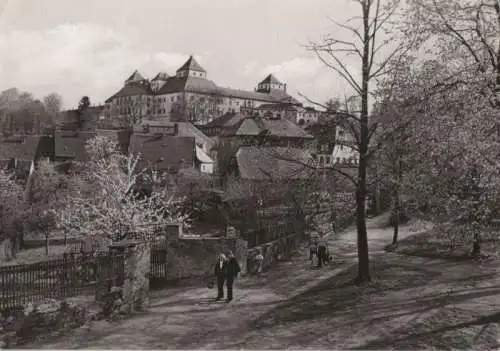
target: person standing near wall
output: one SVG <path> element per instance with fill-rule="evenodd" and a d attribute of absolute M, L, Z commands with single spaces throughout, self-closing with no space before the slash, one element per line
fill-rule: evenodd
<path fill-rule="evenodd" d="M 263 269 L 263 264 L 264 258 L 262 252 L 262 251 L 259 247 L 259 249 L 256 256 L 255 257 L 256 265 L 257 267 L 256 272 L 258 276 L 261 276 Z"/>
<path fill-rule="evenodd" d="M 233 298 L 233 285 L 234 281 L 238 275 L 241 271 L 240 265 L 234 255 L 230 250 L 227 254 L 228 260 L 227 259 L 226 270 L 226 276 L 227 296 L 227 300 L 225 301 L 230 302 Z"/>
<path fill-rule="evenodd" d="M 322 237 L 318 245 L 318 263 L 317 267 L 320 268 L 325 264 L 327 263 L 327 246 L 326 239 Z"/>
<path fill-rule="evenodd" d="M 218 294 L 216 300 L 217 301 L 218 301 L 224 297 L 224 289 L 223 289 L 227 274 L 227 259 L 226 257 L 222 252 L 218 257 L 217 261 L 215 265 L 215 269 L 214 273 L 217 281 Z"/>

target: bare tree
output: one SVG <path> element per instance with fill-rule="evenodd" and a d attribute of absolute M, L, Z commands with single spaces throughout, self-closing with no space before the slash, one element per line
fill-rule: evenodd
<path fill-rule="evenodd" d="M 371 144 L 371 140 L 377 127 L 377 123 L 369 124 L 369 106 L 373 88 L 371 84 L 388 72 L 390 62 L 398 58 L 403 48 L 402 44 L 398 44 L 388 52 L 388 44 L 397 42 L 396 34 L 387 36 L 388 27 L 395 25 L 392 21 L 399 7 L 399 1 L 367 0 L 354 0 L 360 7 L 361 16 L 351 19 L 345 23 L 336 23 L 340 28 L 348 31 L 352 36 L 353 40 L 342 40 L 329 35 L 319 42 L 311 43 L 308 48 L 315 53 L 322 63 L 335 72 L 349 85 L 360 100 L 360 113 L 352 113 L 346 112 L 342 114 L 348 129 L 355 139 L 355 147 L 359 153 L 358 175 L 354 177 L 344 174 L 356 185 L 356 213 L 358 260 L 358 282 L 366 282 L 370 281 L 369 255 L 366 222 L 367 174 L 367 169 L 369 161 L 375 151 Z M 361 78 L 357 79 L 356 74 L 345 62 L 345 58 L 357 58 L 360 63 Z M 358 28 L 354 22 L 358 22 L 361 27 Z"/>

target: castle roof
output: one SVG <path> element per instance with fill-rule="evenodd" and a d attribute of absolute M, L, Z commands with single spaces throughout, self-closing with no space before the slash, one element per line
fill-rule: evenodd
<path fill-rule="evenodd" d="M 198 77 L 173 77 L 175 76 L 167 78 L 166 82 L 158 93 L 159 95 L 178 92 L 193 92 L 209 94 L 218 92 L 218 87 L 213 81 L 206 79 Z"/>
<path fill-rule="evenodd" d="M 186 70 L 202 72 L 206 73 L 206 72 L 201 66 L 194 58 L 192 55 L 191 55 L 187 61 L 177 70 L 177 72 L 182 71 L 186 71 Z"/>
<path fill-rule="evenodd" d="M 139 70 L 135 70 L 132 74 L 125 82 L 126 84 L 130 82 L 137 82 L 145 80 L 145 78 L 137 71 Z"/>
<path fill-rule="evenodd" d="M 153 93 L 150 86 L 147 82 L 143 81 L 139 82 L 131 81 L 122 87 L 120 90 L 105 101 L 107 103 L 118 97 L 125 97 L 143 95 L 152 95 Z"/>
<path fill-rule="evenodd" d="M 273 74 L 269 74 L 265 79 L 258 84 L 282 84 Z"/>
<path fill-rule="evenodd" d="M 162 81 L 166 81 L 169 76 L 166 72 L 160 72 L 151 80 L 154 81 L 160 80 Z"/>

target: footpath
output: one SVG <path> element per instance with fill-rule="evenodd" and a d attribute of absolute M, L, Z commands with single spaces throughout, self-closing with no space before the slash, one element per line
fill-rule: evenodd
<path fill-rule="evenodd" d="M 109 323 L 104 321 L 95 322 L 91 327 L 83 327 L 49 342 L 28 345 L 29 348 L 58 349 L 88 348 L 111 349 L 167 349 L 280 348 L 285 348 L 282 339 L 290 338 L 289 331 L 274 328 L 272 333 L 268 333 L 265 328 L 257 327 L 256 320 L 273 310 L 279 310 L 283 303 L 313 288 L 319 284 L 352 267 L 356 261 L 356 228 L 350 228 L 344 232 L 336 235 L 329 235 L 329 250 L 333 257 L 333 263 L 321 269 L 312 268 L 308 260 L 308 250 L 305 246 L 293 257 L 288 261 L 277 264 L 259 278 L 251 276 L 239 278 L 235 284 L 235 298 L 230 304 L 213 302 L 215 290 L 207 288 L 206 281 L 200 281 L 200 285 L 171 288 L 152 293 L 150 310 L 129 319 Z M 390 229 L 380 229 L 380 218 L 368 219 L 369 239 L 371 254 L 375 255 L 382 252 L 384 245 L 390 242 L 391 234 Z M 402 228 L 400 237 L 413 234 Z M 302 344 L 300 348 L 309 347 Z"/>

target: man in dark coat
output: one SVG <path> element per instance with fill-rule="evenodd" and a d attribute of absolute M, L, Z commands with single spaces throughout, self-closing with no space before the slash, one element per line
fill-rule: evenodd
<path fill-rule="evenodd" d="M 226 280 L 227 272 L 227 260 L 225 255 L 224 254 L 220 254 L 217 261 L 215 265 L 215 269 L 214 273 L 217 281 L 218 294 L 216 299 L 217 301 L 223 298 L 224 296 L 224 292 L 223 288 L 225 280 Z"/>
<path fill-rule="evenodd" d="M 227 300 L 225 301 L 230 302 L 233 298 L 233 285 L 234 281 L 241 270 L 240 266 L 237 260 L 234 255 L 230 250 L 227 254 L 228 258 L 226 266 L 226 273 L 227 295 Z"/>
<path fill-rule="evenodd" d="M 327 262 L 327 244 L 326 239 L 322 238 L 319 243 L 318 245 L 318 249 L 317 253 L 318 257 L 318 268 L 322 268 L 324 263 L 325 265 Z"/>

